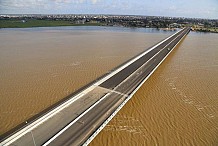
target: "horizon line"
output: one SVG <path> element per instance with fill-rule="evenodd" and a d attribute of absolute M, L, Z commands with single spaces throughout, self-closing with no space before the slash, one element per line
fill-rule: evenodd
<path fill-rule="evenodd" d="M 218 20 L 218 18 L 208 18 L 192 17 L 176 16 L 163 16 L 151 15 L 135 14 L 99 14 L 101 13 L 96 14 L 92 13 L 93 14 L 89 13 L 91 14 L 85 13 L 25 13 L 15 14 L 9 13 L 7 14 L 0 14 L 1 15 L 105 15 L 120 16 L 139 16 L 154 17 L 163 17 L 178 18 L 194 19 L 212 20 Z"/>

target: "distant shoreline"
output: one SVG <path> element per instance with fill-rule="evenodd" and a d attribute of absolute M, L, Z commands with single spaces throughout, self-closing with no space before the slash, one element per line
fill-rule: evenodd
<path fill-rule="evenodd" d="M 11 19 L 5 20 L 0 19 L 0 29 L 3 28 L 24 28 L 41 27 L 50 27 L 67 26 L 124 26 L 122 25 L 113 25 L 101 22 L 95 22 L 77 23 L 73 23 L 72 21 L 60 20 L 41 20 L 33 19 L 25 20 Z M 218 33 L 218 28 L 193 28 L 192 31 L 201 32 Z M 174 28 L 158 28 L 166 31 L 173 31 L 176 29 Z M 146 27 L 141 27 L 137 26 L 137 28 L 148 28 Z M 148 27 L 151 28 L 157 28 L 155 27 Z M 126 27 L 125 25 L 124 27 Z M 132 27 L 134 27 L 133 25 Z"/>
<path fill-rule="evenodd" d="M 0 20 L 0 28 L 23 28 L 40 27 L 48 27 L 65 26 L 105 26 L 101 23 L 92 23 L 76 24 L 69 21 L 59 20 L 58 21 L 54 20 L 34 20 L 36 19 L 28 20 L 15 20 L 12 19 L 8 20 Z"/>
<path fill-rule="evenodd" d="M 200 32 L 211 33 L 218 33 L 218 28 L 194 28 L 196 29 L 192 29 L 192 31 Z"/>

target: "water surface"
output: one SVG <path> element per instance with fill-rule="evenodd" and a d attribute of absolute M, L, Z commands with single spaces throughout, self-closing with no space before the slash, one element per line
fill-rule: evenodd
<path fill-rule="evenodd" d="M 109 71 L 123 62 L 168 36 L 173 32 L 169 32 L 159 31 L 155 29 L 145 29 L 114 27 L 47 27 L 43 28 L 0 29 L 0 33 L 0 104 L 0 135 L 40 112 L 93 80 Z"/>
<path fill-rule="evenodd" d="M 218 34 L 202 33 L 190 33 L 165 61 L 137 92 L 132 98 L 93 141 L 90 145 L 92 146 L 101 145 L 108 145 L 112 146 L 123 145 L 127 146 L 140 145 L 167 146 L 165 145 L 208 146 L 218 146 L 218 80 Z"/>

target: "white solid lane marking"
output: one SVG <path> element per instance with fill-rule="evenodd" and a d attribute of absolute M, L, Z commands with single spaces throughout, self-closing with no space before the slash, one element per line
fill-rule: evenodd
<path fill-rule="evenodd" d="M 137 71 L 138 73 L 138 69 L 139 70 L 146 64 L 150 61 L 155 57 L 162 51 L 171 43 L 181 35 L 182 34 L 179 35 L 171 41 L 166 45 L 159 51 L 147 61 L 135 71 L 131 74 L 118 85 L 112 90 L 115 90 L 122 84 L 130 78 L 131 78 L 131 76 L 135 74 Z"/>
<path fill-rule="evenodd" d="M 111 94 L 109 93 L 108 93 L 104 96 L 94 104 L 85 111 L 79 116 L 69 124 L 60 131 L 50 139 L 44 144 L 43 145 L 43 146 L 47 146 L 48 145 L 53 141 L 59 136 L 63 133 L 70 127 L 75 123 L 82 117 L 91 110 L 98 104 L 103 100 L 109 95 Z"/>
<path fill-rule="evenodd" d="M 180 32 L 184 30 L 185 29 L 181 29 L 181 30 L 170 36 L 157 44 L 151 48 L 139 55 L 128 62 L 119 68 L 113 71 L 108 75 L 94 84 L 94 85 L 98 86 L 105 81 L 111 77 L 125 68 L 134 62 L 139 59 L 146 54 L 161 44 L 175 35 Z"/>

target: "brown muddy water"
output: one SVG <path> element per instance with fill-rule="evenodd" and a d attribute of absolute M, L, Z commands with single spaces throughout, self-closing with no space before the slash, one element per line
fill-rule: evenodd
<path fill-rule="evenodd" d="M 136 93 L 133 97 L 109 123 L 92 142 L 90 146 L 98 146 L 102 145 L 113 146 L 121 145 L 130 146 L 144 145 L 149 146 L 178 146 L 182 145 L 191 146 L 218 146 L 218 62 L 218 34 L 190 33 L 155 72 Z"/>
<path fill-rule="evenodd" d="M 166 33 L 154 31 L 148 31 L 144 32 L 130 29 L 124 31 L 119 29 L 111 28 L 98 28 L 88 27 L 88 30 L 84 29 L 73 30 L 51 29 L 4 29 L 0 31 L 0 107 L 0 133 L 3 133 L 51 105 L 118 65 L 166 37 L 171 33 Z M 217 88 L 218 84 L 218 34 L 190 33 L 146 82 L 135 95 L 92 142 L 90 146 L 99 146 L 106 145 L 110 146 L 125 145 L 129 146 L 138 145 L 203 145 L 218 145 L 218 92 Z"/>
<path fill-rule="evenodd" d="M 55 28 L 42 28 L 20 29 L 0 29 L 0 102 L 0 135 L 16 126 L 46 108 L 100 76 L 152 45 L 170 35 L 170 33 L 162 33 L 152 30 L 145 32 L 139 31 L 135 29 L 118 28 L 84 27 L 59 27 Z"/>

